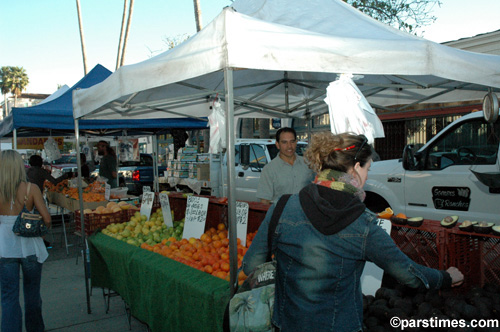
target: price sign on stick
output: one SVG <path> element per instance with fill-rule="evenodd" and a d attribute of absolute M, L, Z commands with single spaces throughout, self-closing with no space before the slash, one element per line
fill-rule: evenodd
<path fill-rule="evenodd" d="M 165 193 L 160 193 L 159 197 L 163 215 L 164 222 L 167 227 L 173 227 L 173 223 L 169 201 L 168 195 Z"/>
<path fill-rule="evenodd" d="M 246 242 L 247 228 L 248 220 L 249 204 L 245 202 L 241 202 L 237 201 L 236 204 L 236 210 L 237 232 L 237 239 L 238 237 L 241 241 L 241 245 L 246 247 Z"/>
<path fill-rule="evenodd" d="M 144 192 L 142 198 L 140 213 L 142 217 L 143 215 L 147 217 L 147 220 L 149 220 L 151 213 L 153 203 L 154 199 L 154 193 L 152 192 Z"/>
<path fill-rule="evenodd" d="M 196 238 L 200 238 L 204 232 L 208 207 L 209 199 L 204 197 L 188 196 L 185 217 L 183 234 L 183 238 L 188 239 L 192 237 Z"/>
<path fill-rule="evenodd" d="M 111 188 L 109 184 L 105 184 L 105 200 L 109 200 L 110 198 L 110 192 Z"/>
<path fill-rule="evenodd" d="M 147 192 L 151 192 L 151 190 L 150 186 L 143 186 L 143 193 Z"/>

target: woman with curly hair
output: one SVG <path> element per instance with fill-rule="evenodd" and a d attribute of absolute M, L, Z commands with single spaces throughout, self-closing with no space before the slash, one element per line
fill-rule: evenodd
<path fill-rule="evenodd" d="M 2 311 L 1 332 L 22 332 L 22 312 L 19 299 L 20 283 L 20 270 L 22 270 L 22 277 L 25 313 L 25 326 L 27 332 L 44 332 L 44 325 L 41 308 L 42 302 L 40 293 L 42 264 L 48 257 L 48 253 L 41 237 L 22 237 L 15 234 L 12 230 L 14 224 L 24 206 L 30 211 L 36 207 L 48 228 L 51 226 L 51 218 L 42 196 L 40 189 L 36 185 L 26 182 L 26 174 L 24 164 L 19 153 L 13 150 L 5 150 L 0 153 L 0 270 L 1 304 Z"/>
<path fill-rule="evenodd" d="M 415 263 L 398 249 L 391 237 L 377 224 L 377 216 L 366 208 L 363 202 L 365 195 L 363 189 L 372 160 L 372 149 L 363 135 L 322 133 L 314 136 L 305 154 L 310 167 L 318 174 L 312 184 L 308 185 L 297 194 L 291 196 L 286 204 L 273 237 L 272 248 L 277 265 L 274 309 L 271 323 L 283 332 L 296 331 L 363 331 L 362 295 L 360 281 L 366 260 L 373 262 L 402 283 L 411 287 L 425 287 L 429 289 L 437 289 L 461 284 L 464 276 L 454 267 L 444 271 L 432 269 Z M 258 265 L 265 262 L 267 253 L 267 234 L 268 226 L 275 204 L 269 210 L 243 260 L 243 270 L 247 275 Z"/>

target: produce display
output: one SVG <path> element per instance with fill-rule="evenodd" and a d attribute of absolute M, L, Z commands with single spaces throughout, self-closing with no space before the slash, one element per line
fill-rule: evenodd
<path fill-rule="evenodd" d="M 211 227 L 198 239 L 194 238 L 182 239 L 184 220 L 173 221 L 174 227 L 169 228 L 164 224 L 162 208 L 158 208 L 148 219 L 137 210 L 128 222 L 111 224 L 101 231 L 102 233 L 127 243 L 162 255 L 225 280 L 229 280 L 229 244 L 228 233 L 224 224 L 220 223 L 216 227 Z M 238 265 L 240 267 L 243 257 L 257 232 L 247 234 L 247 247 L 241 245 L 241 241 L 237 238 L 237 255 Z M 238 276 L 241 283 L 246 276 L 242 272 Z M 172 212 L 172 220 L 175 213 Z"/>
<path fill-rule="evenodd" d="M 104 182 L 95 181 L 95 182 L 90 183 L 87 187 L 83 188 L 83 202 L 100 202 L 105 200 L 104 196 L 105 186 Z M 77 200 L 79 199 L 78 188 L 69 186 L 69 180 L 65 179 L 56 185 L 54 185 L 48 181 L 45 181 L 44 186 L 49 191 L 59 193 L 71 198 Z"/>
<path fill-rule="evenodd" d="M 373 332 L 391 331 L 395 330 L 390 326 L 390 318 L 395 317 L 402 319 L 413 319 L 415 323 L 419 320 L 427 320 L 431 318 L 443 320 L 462 319 L 469 322 L 474 319 L 498 319 L 500 315 L 500 287 L 495 284 L 487 284 L 482 288 L 474 287 L 464 294 L 456 293 L 451 290 L 439 291 L 420 289 L 413 289 L 396 283 L 394 287 L 389 288 L 383 287 L 377 290 L 374 296 L 363 296 L 364 323 L 367 327 L 366 331 Z M 486 329 L 460 328 L 454 329 L 449 327 L 445 328 L 417 327 L 406 327 L 404 331 L 490 331 Z M 498 331 L 494 327 L 491 331 Z"/>

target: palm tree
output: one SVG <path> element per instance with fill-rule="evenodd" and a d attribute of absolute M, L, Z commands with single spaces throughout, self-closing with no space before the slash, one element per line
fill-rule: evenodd
<path fill-rule="evenodd" d="M 124 60 L 126 51 L 126 47 L 128 39 L 128 36 L 130 28 L 132 16 L 133 12 L 134 0 L 130 0 L 129 12 L 128 16 L 126 29 L 123 44 L 123 48 L 121 54 L 120 65 L 121 67 L 124 63 Z"/>
<path fill-rule="evenodd" d="M 79 23 L 79 28 L 81 41 L 82 53 L 84 69 L 84 74 L 87 75 L 87 68 L 86 49 L 84 39 L 83 27 L 82 22 L 80 6 L 80 1 L 76 0 L 77 10 L 78 19 Z"/>
<path fill-rule="evenodd" d="M 0 85 L 1 93 L 2 93 L 4 97 L 3 118 L 5 118 L 8 113 L 8 111 L 7 94 L 11 92 L 10 87 L 11 89 L 11 85 L 9 81 L 10 75 L 11 67 L 3 66 L 0 69 Z"/>
<path fill-rule="evenodd" d="M 121 30 L 119 40 L 119 42 L 117 54 L 117 58 L 115 70 L 119 68 L 121 59 L 121 53 L 123 37 L 125 30 L 126 14 L 127 12 L 128 0 L 124 0 L 124 6 L 122 18 Z"/>
<path fill-rule="evenodd" d="M 202 19 L 201 14 L 200 1 L 198 0 L 193 0 L 194 6 L 195 19 L 196 23 L 196 27 L 197 31 L 200 31 L 202 28 Z"/>
<path fill-rule="evenodd" d="M 22 93 L 26 88 L 29 83 L 29 79 L 27 73 L 23 67 L 10 67 L 10 70 L 7 75 L 5 79 L 6 84 L 9 86 L 10 92 L 14 95 L 15 99 L 14 104 L 15 108 L 17 104 L 17 99 Z"/>

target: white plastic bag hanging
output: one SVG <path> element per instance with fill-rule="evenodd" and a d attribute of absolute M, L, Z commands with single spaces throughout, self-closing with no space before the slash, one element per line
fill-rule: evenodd
<path fill-rule="evenodd" d="M 124 139 L 119 142 L 119 157 L 121 162 L 128 161 L 138 161 L 138 158 L 135 157 L 134 148 L 134 144 L 132 140 L 128 140 Z"/>
<path fill-rule="evenodd" d="M 226 148 L 226 135 L 225 120 L 224 111 L 221 106 L 220 102 L 217 99 L 214 103 L 212 113 L 208 116 L 210 129 L 210 140 L 209 153 L 218 153 L 222 152 L 222 149 Z"/>
<path fill-rule="evenodd" d="M 61 158 L 61 154 L 57 144 L 55 140 L 51 137 L 49 137 L 44 143 L 44 151 L 47 157 L 47 160 L 50 162 Z"/>
<path fill-rule="evenodd" d="M 327 89 L 327 96 L 324 101 L 326 102 L 329 108 L 331 132 L 335 134 L 346 132 L 353 132 L 357 134 L 362 134 L 366 136 L 370 144 L 374 144 L 374 138 L 381 138 L 385 137 L 382 123 L 366 99 L 351 78 L 353 74 L 341 74 L 339 78 L 335 81 L 330 83 Z"/>

